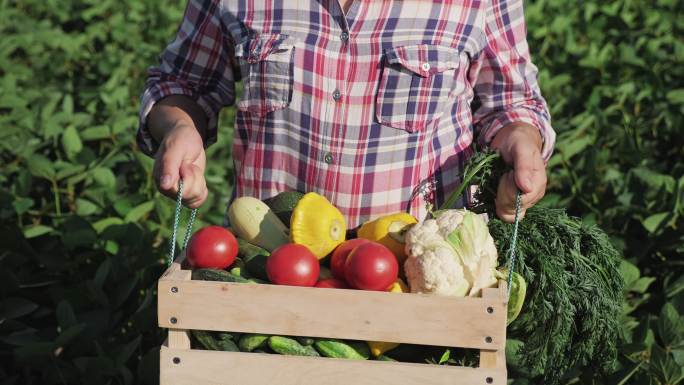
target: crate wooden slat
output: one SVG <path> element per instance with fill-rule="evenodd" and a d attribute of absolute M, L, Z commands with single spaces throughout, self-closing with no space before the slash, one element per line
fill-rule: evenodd
<path fill-rule="evenodd" d="M 159 326 L 169 328 L 169 336 L 160 353 L 160 385 L 225 385 L 229 384 L 252 385 L 321 385 L 353 384 L 364 385 L 437 385 L 506 384 L 505 345 L 507 295 L 504 281 L 498 288 L 485 289 L 481 298 L 460 298 L 334 289 L 328 289 L 197 281 L 190 280 L 190 270 L 182 270 L 180 263 L 173 263 L 158 282 L 158 308 Z M 373 361 L 360 361 L 247 353 L 206 351 L 190 349 L 187 329 L 211 330 L 398 342 L 480 349 L 480 368 Z"/>
<path fill-rule="evenodd" d="M 161 385 L 228 385 L 232 384 L 247 385 L 351 385 L 421 385 L 488 384 L 487 378 L 491 378 L 491 384 L 506 385 L 506 370 L 492 368 L 488 369 L 391 362 L 346 360 L 342 359 L 285 356 L 269 354 L 225 352 L 194 350 L 175 350 L 163 347 L 161 353 Z"/>
<path fill-rule="evenodd" d="M 237 332 L 260 333 L 367 340 L 377 340 L 393 342 L 465 347 L 483 349 L 499 349 L 505 341 L 504 332 L 498 326 L 505 317 L 505 305 L 495 298 L 453 298 L 436 296 L 351 290 L 311 288 L 217 282 L 188 281 L 168 279 L 159 284 L 159 323 L 161 327 L 209 330 L 228 330 Z M 493 309 L 493 313 L 488 313 L 487 308 Z"/>

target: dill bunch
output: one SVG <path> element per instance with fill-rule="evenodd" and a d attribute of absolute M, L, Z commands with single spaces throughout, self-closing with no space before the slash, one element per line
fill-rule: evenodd
<path fill-rule="evenodd" d="M 519 365 L 546 384 L 557 384 L 568 371 L 581 367 L 592 367 L 599 373 L 608 373 L 616 361 L 620 311 L 622 306 L 622 291 L 624 284 L 619 271 L 621 256 L 601 229 L 595 225 L 587 226 L 578 218 L 568 216 L 564 210 L 538 206 L 527 210 L 525 218 L 520 222 L 518 232 L 516 271 L 524 277 L 528 286 L 524 305 L 520 316 L 508 327 L 508 337 L 523 341 L 517 352 Z M 505 265 L 514 226 L 496 218 L 494 202 L 499 178 L 509 169 L 498 154 L 491 152 L 478 152 L 465 167 L 463 186 L 473 184 L 478 186 L 471 209 L 490 215 L 489 229 L 500 255 L 500 265 Z M 460 195 L 464 187 L 454 192 Z"/>

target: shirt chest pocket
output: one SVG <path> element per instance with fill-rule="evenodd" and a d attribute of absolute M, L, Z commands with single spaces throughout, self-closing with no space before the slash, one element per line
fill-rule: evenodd
<path fill-rule="evenodd" d="M 243 90 L 242 99 L 236 104 L 239 110 L 262 116 L 272 111 L 284 108 L 290 103 L 292 90 L 293 57 L 294 47 L 292 38 L 284 34 L 274 34 L 270 35 L 262 35 L 248 40 L 236 46 L 236 55 L 239 59 L 243 76 Z"/>
<path fill-rule="evenodd" d="M 444 112 L 449 110 L 449 101 L 465 90 L 465 69 L 467 62 L 467 55 L 453 48 L 431 45 L 413 45 L 393 48 L 385 52 L 376 101 L 376 117 L 379 123 L 410 132 L 420 131 L 440 117 Z"/>

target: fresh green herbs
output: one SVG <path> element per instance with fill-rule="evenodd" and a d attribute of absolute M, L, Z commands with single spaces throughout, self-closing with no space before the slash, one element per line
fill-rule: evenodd
<path fill-rule="evenodd" d="M 518 258 L 516 271 L 523 275 L 528 284 L 528 292 L 522 312 L 518 319 L 509 326 L 509 337 L 523 342 L 515 352 L 521 366 L 526 368 L 533 376 L 543 378 L 545 384 L 555 384 L 572 368 L 589 366 L 601 372 L 608 372 L 615 362 L 623 284 L 619 268 L 621 257 L 604 232 L 597 226 L 585 226 L 579 219 L 568 216 L 564 210 L 536 206 L 527 210 L 525 218 L 520 222 L 517 241 Z M 494 200 L 499 177 L 508 170 L 499 156 L 484 152 L 476 155 L 468 164 L 468 170 L 478 169 L 479 173 L 470 180 L 480 188 L 475 195 L 476 203 L 473 208 L 494 215 Z M 502 259 L 507 253 L 514 226 L 493 218 L 488 225 Z"/>

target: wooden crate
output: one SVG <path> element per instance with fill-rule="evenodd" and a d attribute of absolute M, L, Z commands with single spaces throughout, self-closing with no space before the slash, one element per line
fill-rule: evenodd
<path fill-rule="evenodd" d="M 482 298 L 461 298 L 365 291 L 197 281 L 191 281 L 191 271 L 184 269 L 175 261 L 158 282 L 158 318 L 160 327 L 169 328 L 168 338 L 160 350 L 160 385 L 322 385 L 440 385 L 507 384 L 505 356 L 507 295 L 504 281 L 497 288 L 485 289 Z M 481 349 L 479 368 L 378 361 L 365 361 L 266 354 L 196 350 L 190 348 L 189 329 L 384 341 Z"/>

